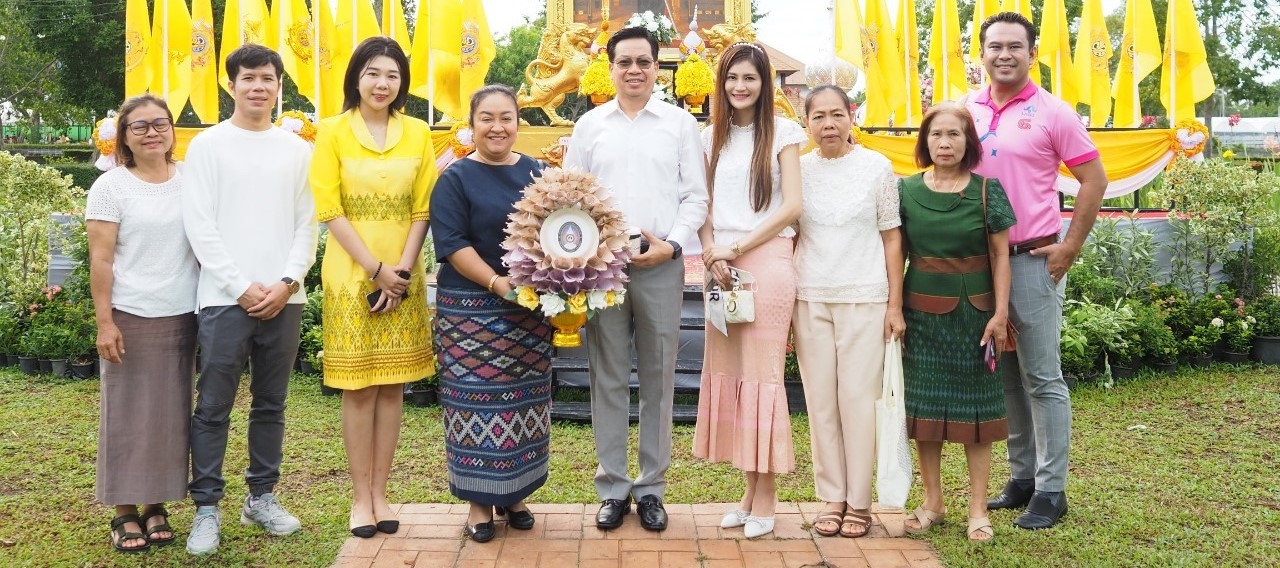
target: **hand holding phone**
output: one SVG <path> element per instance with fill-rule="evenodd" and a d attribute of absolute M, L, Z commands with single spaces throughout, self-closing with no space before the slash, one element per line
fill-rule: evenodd
<path fill-rule="evenodd" d="M 990 338 L 987 342 L 984 348 L 984 362 L 989 373 L 995 373 L 997 362 L 997 355 L 995 349 L 995 345 L 994 338 Z"/>
<path fill-rule="evenodd" d="M 366 299 L 370 308 L 373 308 L 381 298 L 382 292 L 381 288 L 375 288 L 372 292 L 367 295 Z M 410 272 L 406 270 L 403 270 L 396 273 L 399 277 L 405 280 L 409 280 L 411 276 Z M 408 289 L 400 297 L 402 301 L 408 297 L 409 293 Z"/>

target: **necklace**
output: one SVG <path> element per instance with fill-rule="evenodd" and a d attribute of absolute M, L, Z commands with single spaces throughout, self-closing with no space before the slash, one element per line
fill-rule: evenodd
<path fill-rule="evenodd" d="M 946 193 L 955 193 L 956 188 L 959 182 L 964 176 L 960 175 L 955 178 Z M 940 180 L 938 179 L 935 171 L 930 173 L 934 174 L 932 175 L 936 192 L 940 187 Z"/>

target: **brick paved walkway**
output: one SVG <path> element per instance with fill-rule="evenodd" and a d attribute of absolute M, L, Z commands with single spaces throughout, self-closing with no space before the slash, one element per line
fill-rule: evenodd
<path fill-rule="evenodd" d="M 733 504 L 668 504 L 669 524 L 667 531 L 652 532 L 642 529 L 634 512 L 626 516 L 622 528 L 604 532 L 594 527 L 596 505 L 532 504 L 537 523 L 531 531 L 509 530 L 499 517 L 496 539 L 480 545 L 462 536 L 468 504 L 410 504 L 397 506 L 402 527 L 396 535 L 380 535 L 371 539 L 349 538 L 340 551 L 335 567 L 497 568 L 501 567 L 600 568 L 837 568 L 942 567 L 940 561 L 926 542 L 902 537 L 903 513 L 873 510 L 875 521 L 869 536 L 862 538 L 821 537 L 807 530 L 807 522 L 819 512 L 820 503 L 779 504 L 775 533 L 759 539 L 746 541 L 740 529 L 720 529 L 720 518 Z"/>

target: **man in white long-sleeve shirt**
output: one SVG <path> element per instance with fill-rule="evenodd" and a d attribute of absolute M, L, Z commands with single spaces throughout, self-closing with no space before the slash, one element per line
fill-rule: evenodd
<path fill-rule="evenodd" d="M 245 361 L 251 361 L 251 406 L 248 430 L 249 465 L 244 474 L 249 491 L 241 512 L 241 523 L 259 525 L 272 535 L 288 535 L 301 528 L 300 522 L 277 502 L 273 492 L 280 471 L 288 381 L 299 343 L 301 315 L 305 297 L 300 284 L 315 259 L 317 239 L 314 202 L 307 182 L 311 147 L 295 135 L 274 127 L 271 121 L 283 70 L 280 56 L 268 48 L 250 44 L 231 52 L 225 65 L 236 106 L 230 119 L 205 130 L 193 139 L 186 154 L 183 216 L 186 233 L 201 267 L 197 294 L 201 367 L 191 431 L 192 477 L 189 488 L 197 510 L 186 548 L 192 555 L 214 552 L 220 543 L 221 516 L 217 505 L 224 495 L 225 481 L 222 474 L 231 411 Z"/>
<path fill-rule="evenodd" d="M 668 519 L 662 503 L 671 453 L 672 403 L 684 275 L 682 246 L 697 243 L 697 231 L 707 217 L 708 203 L 702 142 L 695 119 L 681 108 L 650 98 L 657 75 L 657 41 L 639 27 L 622 29 L 607 43 L 612 77 L 618 97 L 589 112 L 577 122 L 564 164 L 594 173 L 611 192 L 630 225 L 640 228 L 649 244 L 647 251 L 632 258 L 626 301 L 618 307 L 603 311 L 587 323 L 592 413 L 598 468 L 594 481 L 602 504 L 595 521 L 600 529 L 619 527 L 634 495 L 643 528 L 664 531 Z M 640 401 L 639 477 L 633 480 L 628 475 L 629 386 L 632 345 L 636 348 Z"/>

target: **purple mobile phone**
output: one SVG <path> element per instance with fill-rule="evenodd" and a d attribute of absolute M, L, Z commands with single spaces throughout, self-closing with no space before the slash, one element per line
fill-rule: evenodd
<path fill-rule="evenodd" d="M 994 344 L 994 339 L 989 339 L 984 349 L 984 361 L 989 373 L 994 373 L 996 368 L 997 360 Z"/>

